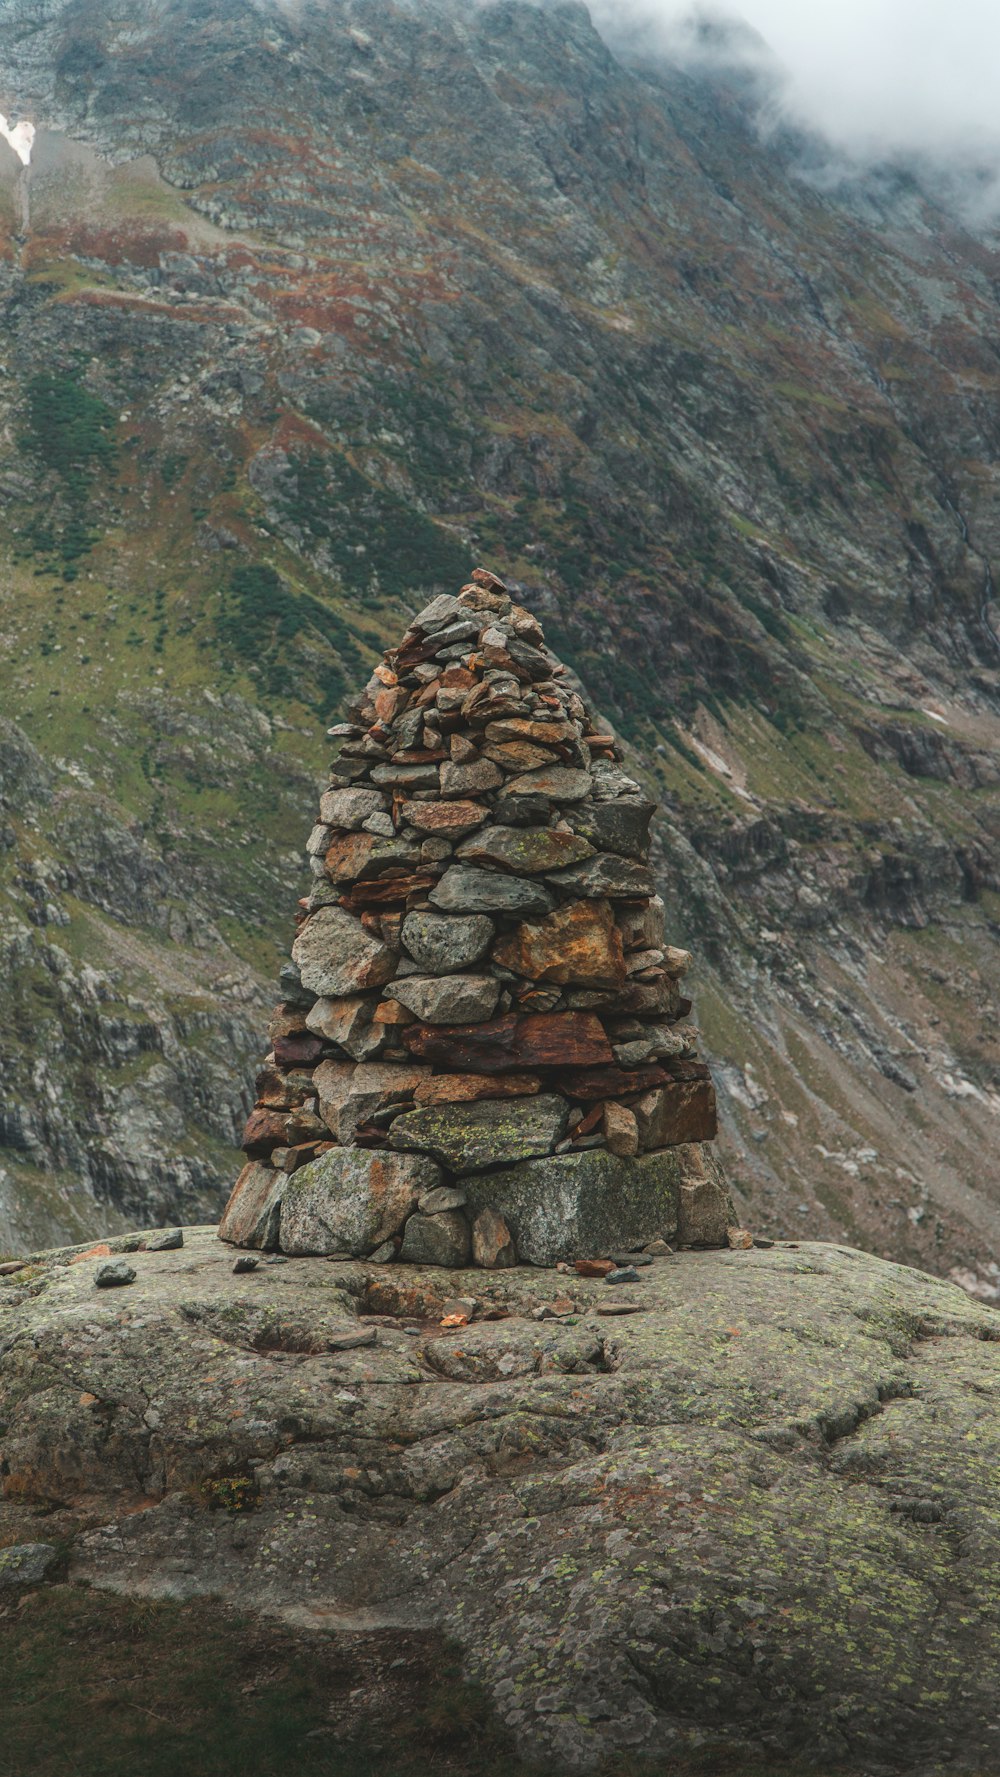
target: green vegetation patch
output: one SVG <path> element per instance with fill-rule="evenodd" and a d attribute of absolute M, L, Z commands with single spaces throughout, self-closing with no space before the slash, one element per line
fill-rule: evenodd
<path fill-rule="evenodd" d="M 344 621 L 320 600 L 293 588 L 268 563 L 245 563 L 234 568 L 217 622 L 218 638 L 229 655 L 256 669 L 263 691 L 275 698 L 295 698 L 325 713 L 337 706 L 346 692 L 348 680 L 360 677 L 363 663 L 360 652 Z"/>
<path fill-rule="evenodd" d="M 93 486 L 99 472 L 111 472 L 117 458 L 116 418 L 111 408 L 84 386 L 80 371 L 47 370 L 34 375 L 28 383 L 26 424 L 20 440 L 22 448 L 56 479 L 56 499 L 50 510 L 37 512 L 28 529 L 28 540 L 35 553 L 61 561 L 65 580 L 76 579 L 76 562 L 92 548 L 96 539 L 91 526 L 90 509 Z"/>
<path fill-rule="evenodd" d="M 321 547 L 346 590 L 362 595 L 372 592 L 376 579 L 380 590 L 390 595 L 408 587 L 456 584 L 467 578 L 470 562 L 466 547 L 395 493 L 375 485 L 336 452 L 325 456 L 314 452 L 299 458 L 276 503 L 280 516 L 304 533 L 310 554 Z"/>

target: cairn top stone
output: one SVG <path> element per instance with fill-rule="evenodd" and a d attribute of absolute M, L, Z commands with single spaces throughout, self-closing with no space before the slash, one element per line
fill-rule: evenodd
<path fill-rule="evenodd" d="M 663 909 L 648 862 L 652 801 L 626 770 L 617 738 L 592 713 L 534 617 L 492 571 L 477 568 L 461 591 L 432 598 L 378 665 L 349 718 L 328 731 L 339 747 L 306 848 L 313 887 L 300 903 L 298 928 L 244 1140 L 247 1160 L 222 1219 L 219 1236 L 237 1245 L 299 1254 L 347 1252 L 389 1263 L 497 1268 L 603 1257 L 668 1233 L 682 1244 L 725 1245 L 732 1212 L 719 1169 L 701 1150 L 716 1134 L 715 1096 L 708 1070 L 698 1058 L 681 983 L 688 954 L 666 944 Z"/>

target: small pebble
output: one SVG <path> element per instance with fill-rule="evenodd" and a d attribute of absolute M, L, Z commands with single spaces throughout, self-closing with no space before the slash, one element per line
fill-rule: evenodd
<path fill-rule="evenodd" d="M 288 1259 L 284 1255 L 276 1253 L 270 1256 L 265 1262 L 268 1266 L 284 1265 L 288 1263 Z"/>
<path fill-rule="evenodd" d="M 377 1341 L 376 1327 L 367 1327 L 353 1328 L 340 1332 L 329 1334 L 327 1341 L 328 1350 L 341 1351 L 374 1345 Z"/>
<path fill-rule="evenodd" d="M 765 1237 L 755 1236 L 753 1244 L 756 1248 L 763 1249 L 771 1249 L 775 1244 L 773 1240 Z"/>
<path fill-rule="evenodd" d="M 618 1300 L 598 1302 L 596 1310 L 597 1314 L 603 1316 L 612 1316 L 642 1312 L 644 1305 L 632 1302 Z"/>
<path fill-rule="evenodd" d="M 665 1241 L 658 1239 L 648 1243 L 644 1251 L 651 1257 L 659 1257 L 672 1256 L 673 1248 Z"/>
<path fill-rule="evenodd" d="M 136 1270 L 120 1258 L 99 1266 L 95 1272 L 94 1281 L 96 1288 L 111 1288 L 132 1284 L 136 1279 Z"/>
<path fill-rule="evenodd" d="M 632 1265 L 616 1267 L 607 1273 L 605 1280 L 607 1284 L 618 1284 L 639 1282 L 639 1271 Z"/>
<path fill-rule="evenodd" d="M 243 1274 L 255 1271 L 258 1267 L 260 1262 L 256 1256 L 244 1255 L 236 1259 L 232 1267 L 233 1274 Z"/>

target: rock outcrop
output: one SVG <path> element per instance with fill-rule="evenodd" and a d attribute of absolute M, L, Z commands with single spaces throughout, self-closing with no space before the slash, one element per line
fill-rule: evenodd
<path fill-rule="evenodd" d="M 21 1552 L 0 1582 L 40 1583 L 47 1557 L 36 1545 L 67 1549 L 69 1579 L 149 1597 L 214 1597 L 336 1635 L 445 1631 L 525 1752 L 555 1777 L 625 1754 L 658 1772 L 696 1751 L 714 1768 L 874 1771 L 995 1771 L 996 1670 L 1000 1652 L 997 1345 L 1000 1315 L 950 1285 L 844 1248 L 815 1244 L 658 1257 L 624 1293 L 598 1279 L 520 1268 L 493 1273 L 242 1255 L 253 1271 L 233 1275 L 233 1256 L 207 1228 L 185 1231 L 183 1249 L 121 1252 L 136 1280 L 115 1290 L 94 1287 L 106 1255 L 53 1254 L 0 1281 L 0 1543 Z"/>
<path fill-rule="evenodd" d="M 679 984 L 691 957 L 665 943 L 663 906 L 648 861 L 652 803 L 624 770 L 613 734 L 601 730 L 546 644 L 540 624 L 487 569 L 478 569 L 456 597 L 441 594 L 415 617 L 399 646 L 385 653 L 350 721 L 330 731 L 343 742 L 308 845 L 315 881 L 299 926 L 244 1142 L 248 1158 L 220 1224 L 221 1238 L 250 1247 L 462 1266 L 547 1265 L 676 1236 L 684 1244 L 723 1244 L 733 1216 L 722 1180 L 699 1146 L 717 1134 L 715 1095 Z"/>

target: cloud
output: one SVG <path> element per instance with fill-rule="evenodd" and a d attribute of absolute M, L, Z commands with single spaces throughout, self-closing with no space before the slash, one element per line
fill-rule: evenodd
<path fill-rule="evenodd" d="M 771 103 L 788 123 L 817 132 L 844 154 L 867 161 L 901 154 L 1000 165 L 1000 9 L 994 0 L 746 0 L 731 9 L 702 11 L 696 23 L 690 6 L 674 0 L 593 0 L 593 20 L 611 42 L 636 51 L 641 41 L 680 61 L 723 59 L 740 64 L 769 85 Z"/>

